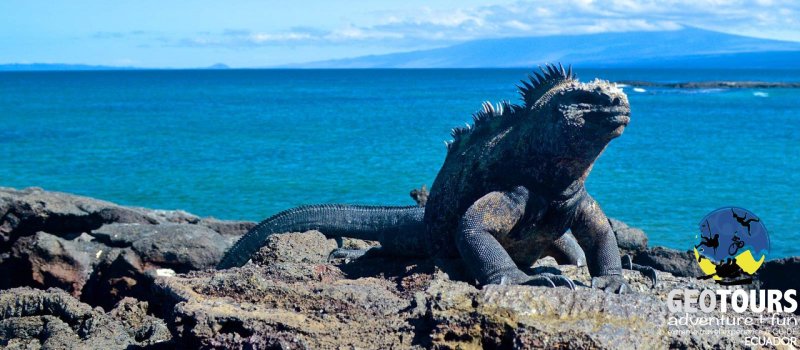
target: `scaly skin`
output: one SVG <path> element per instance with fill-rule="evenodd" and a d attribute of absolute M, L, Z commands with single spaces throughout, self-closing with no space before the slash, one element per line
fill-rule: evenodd
<path fill-rule="evenodd" d="M 586 263 L 593 278 L 593 287 L 624 293 L 628 287 L 621 274 L 622 268 L 616 240 L 607 218 L 593 198 L 587 193 L 584 184 L 594 162 L 611 140 L 621 135 L 629 120 L 629 105 L 626 95 L 614 85 L 602 80 L 580 84 L 570 70 L 550 65 L 523 83 L 520 89 L 524 104 L 516 105 L 505 102 L 495 107 L 487 103 L 474 117 L 474 126 L 454 129 L 446 159 L 431 188 L 430 195 L 424 208 L 329 206 L 309 206 L 283 212 L 264 221 L 245 235 L 230 249 L 217 268 L 224 268 L 243 265 L 271 234 L 317 229 L 330 237 L 351 237 L 381 241 L 381 250 L 396 254 L 423 253 L 427 256 L 460 256 L 480 284 L 519 284 L 574 287 L 573 282 L 561 276 L 549 274 L 528 275 L 519 267 L 528 267 L 546 252 L 560 253 L 563 258 L 577 264 Z"/>

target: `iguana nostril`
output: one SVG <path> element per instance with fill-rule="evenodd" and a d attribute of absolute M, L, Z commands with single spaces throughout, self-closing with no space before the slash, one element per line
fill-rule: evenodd
<path fill-rule="evenodd" d="M 617 106 L 621 105 L 621 99 L 618 97 L 614 97 L 611 102 L 611 103 L 613 106 Z"/>

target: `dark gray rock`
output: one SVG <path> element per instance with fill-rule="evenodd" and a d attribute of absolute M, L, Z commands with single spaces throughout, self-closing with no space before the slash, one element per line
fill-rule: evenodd
<path fill-rule="evenodd" d="M 58 289 L 51 289 L 46 291 L 27 288 L 17 288 L 8 290 L 0 291 L 0 347 L 26 349 L 33 348 L 56 349 L 126 349 L 142 346 L 149 346 L 170 341 L 171 337 L 163 321 L 134 312 L 127 313 L 119 311 L 108 314 L 81 302 Z M 124 321 L 116 317 L 122 314 L 126 314 Z"/>
<path fill-rule="evenodd" d="M 785 291 L 791 289 L 800 290 L 800 277 L 797 276 L 800 271 L 800 257 L 791 257 L 767 261 L 757 272 L 757 277 L 761 284 L 761 288 L 766 289 L 776 289 Z M 800 308 L 794 312 L 800 315 Z M 787 306 L 784 300 L 784 305 Z"/>
<path fill-rule="evenodd" d="M 129 248 L 110 247 L 96 241 L 90 236 L 85 234 L 69 239 L 40 232 L 35 235 L 22 237 L 15 242 L 9 258 L 2 263 L 3 274 L 9 278 L 8 283 L 14 286 L 30 286 L 44 289 L 52 287 L 62 288 L 73 296 L 90 302 L 94 305 L 109 309 L 125 296 L 135 296 L 146 300 L 149 292 L 150 278 L 146 276 L 147 267 L 136 252 Z"/>
<path fill-rule="evenodd" d="M 41 231 L 57 235 L 85 232 L 98 228 L 105 223 L 115 222 L 134 223 L 147 223 L 152 224 L 159 223 L 157 219 L 135 209 L 127 208 L 108 202 L 90 198 L 57 192 L 50 192 L 37 188 L 29 188 L 22 190 L 0 187 L 0 251 L 5 251 L 18 237 L 34 234 Z"/>
<path fill-rule="evenodd" d="M 219 233 L 204 226 L 187 224 L 173 224 L 172 223 L 156 225 L 126 224 L 107 224 L 91 232 L 91 235 L 101 242 L 114 247 L 130 247 L 146 265 L 171 268 L 177 272 L 187 272 L 191 270 L 202 269 L 213 267 L 221 258 L 228 246 L 227 242 Z"/>
<path fill-rule="evenodd" d="M 256 223 L 237 221 L 231 222 L 199 217 L 181 210 L 154 210 L 145 208 L 125 207 L 109 202 L 58 192 L 50 192 L 37 188 L 18 190 L 0 187 L 0 289 L 23 286 L 42 288 L 56 287 L 64 289 L 74 296 L 108 309 L 126 296 L 148 299 L 149 290 L 152 279 L 149 271 L 164 269 L 181 272 L 213 267 L 229 245 Z"/>
<path fill-rule="evenodd" d="M 257 224 L 256 222 L 246 221 L 225 221 L 212 218 L 205 218 L 200 220 L 199 224 L 207 227 L 221 234 L 221 235 L 231 237 L 236 239 L 240 236 L 245 234 Z"/>
<path fill-rule="evenodd" d="M 759 280 L 762 282 L 762 288 L 769 289 L 775 289 L 786 290 L 791 289 L 800 290 L 800 276 L 797 275 L 800 273 L 800 257 L 791 257 L 767 261 L 757 272 Z"/>
<path fill-rule="evenodd" d="M 637 253 L 633 258 L 633 262 L 642 265 L 652 267 L 660 271 L 668 272 L 676 276 L 685 277 L 698 277 L 703 275 L 696 261 L 692 252 L 688 251 L 683 251 L 662 247 L 655 247 Z"/>
<path fill-rule="evenodd" d="M 40 231 L 56 235 L 89 232 L 100 227 L 104 224 L 113 223 L 161 224 L 165 223 L 184 224 L 194 224 L 207 227 L 221 234 L 236 236 L 244 233 L 256 224 L 252 222 L 240 221 L 224 221 L 211 218 L 201 218 L 193 214 L 180 210 L 158 210 L 135 207 L 125 207 L 106 201 L 59 192 L 45 191 L 40 188 L 27 188 L 22 190 L 0 187 L 0 251 L 5 251 L 18 237 L 35 234 Z"/>
<path fill-rule="evenodd" d="M 81 295 L 81 299 L 94 305 L 109 309 L 125 297 L 132 297 L 142 300 L 151 300 L 150 295 L 151 278 L 147 275 L 148 271 L 138 255 L 129 248 L 114 248 L 104 255 L 95 268 Z"/>
<path fill-rule="evenodd" d="M 182 210 L 169 210 L 153 209 L 138 207 L 133 207 L 133 209 L 145 213 L 150 217 L 155 218 L 160 223 L 177 223 L 198 224 L 202 219 L 198 216 Z"/>
<path fill-rule="evenodd" d="M 648 242 L 648 238 L 644 232 L 644 231 L 638 228 L 628 226 L 627 224 L 619 220 L 613 218 L 609 218 L 609 221 L 615 234 L 619 248 L 621 249 L 623 253 L 631 254 L 648 249 L 647 248 Z"/>
<path fill-rule="evenodd" d="M 5 274 L 14 280 L 11 282 L 18 286 L 24 285 L 42 288 L 57 287 L 65 290 L 75 297 L 79 297 L 101 255 L 108 248 L 92 241 L 92 237 L 85 234 L 80 235 L 70 240 L 39 231 L 36 235 L 19 238 L 15 243 L 11 251 L 10 263 L 2 267 L 9 269 Z"/>
<path fill-rule="evenodd" d="M 57 287 L 66 290 L 72 295 L 106 308 L 110 307 L 125 296 L 139 297 L 147 301 L 151 279 L 147 274 L 149 270 L 168 269 L 179 272 L 210 268 L 216 264 L 230 243 L 215 231 L 200 225 L 166 223 L 157 225 L 141 224 L 107 224 L 89 234 L 55 236 L 44 232 L 39 232 L 34 235 L 21 237 L 15 242 L 7 259 L 2 260 L 2 274 L 11 286 L 31 286 L 39 288 Z"/>
<path fill-rule="evenodd" d="M 148 303 L 132 298 L 125 297 L 108 314 L 120 323 L 134 339 L 140 342 L 146 339 L 148 345 L 166 341 L 172 338 L 169 330 L 164 321 L 149 314 L 148 309 Z"/>

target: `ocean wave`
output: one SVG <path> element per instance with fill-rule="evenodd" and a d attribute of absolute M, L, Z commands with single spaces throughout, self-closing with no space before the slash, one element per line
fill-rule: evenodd
<path fill-rule="evenodd" d="M 716 93 L 726 91 L 726 89 L 718 88 L 703 88 L 705 89 L 700 89 L 686 90 L 687 93 L 704 94 Z"/>

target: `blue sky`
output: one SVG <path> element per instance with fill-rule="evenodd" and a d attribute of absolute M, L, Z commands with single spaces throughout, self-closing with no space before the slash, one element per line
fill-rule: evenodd
<path fill-rule="evenodd" d="M 201 67 L 220 62 L 235 67 L 258 67 L 446 46 L 463 41 L 487 38 L 650 30 L 675 30 L 687 25 L 730 33 L 800 42 L 800 1 L 755 0 L 745 1 L 702 0 L 646 1 L 620 0 L 479 1 L 469 0 L 340 1 L 330 0 L 258 1 L 154 1 L 150 0 L 130 1 L 75 1 L 3 0 L 0 4 L 0 63 L 78 63 L 120 66 L 158 67 Z"/>

